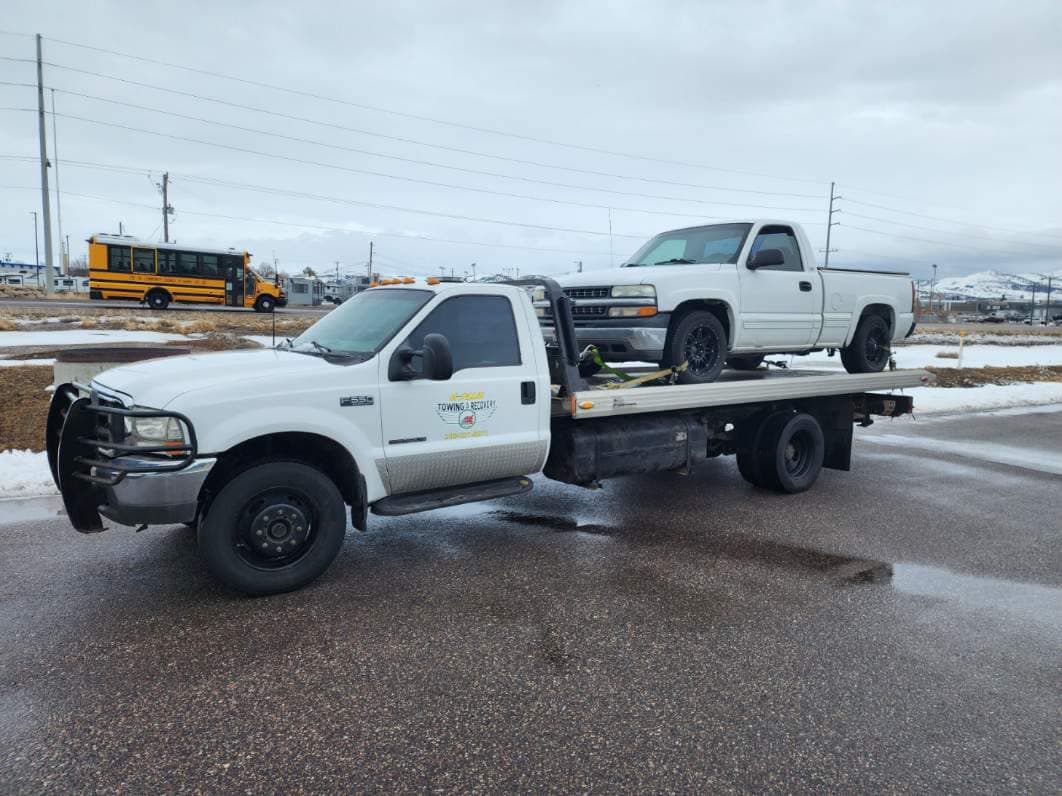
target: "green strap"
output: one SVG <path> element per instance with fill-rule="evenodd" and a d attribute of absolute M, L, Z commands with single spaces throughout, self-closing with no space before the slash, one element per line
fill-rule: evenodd
<path fill-rule="evenodd" d="M 588 346 L 590 353 L 595 363 L 602 369 L 617 376 L 624 381 L 631 381 L 634 377 L 605 363 L 598 350 L 595 346 Z"/>

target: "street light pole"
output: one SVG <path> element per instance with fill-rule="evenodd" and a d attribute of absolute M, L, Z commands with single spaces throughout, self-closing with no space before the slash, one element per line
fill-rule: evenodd
<path fill-rule="evenodd" d="M 38 288 L 40 285 L 40 261 L 39 246 L 38 223 L 38 215 L 37 211 L 28 211 L 33 215 L 34 219 L 35 258 L 35 277 Z"/>
<path fill-rule="evenodd" d="M 45 294 L 50 297 L 52 290 L 52 275 L 53 259 L 48 177 L 49 162 L 47 156 L 45 109 L 43 86 L 42 45 L 42 35 L 36 34 L 36 46 L 37 56 L 36 60 L 37 76 L 38 111 L 38 123 L 40 158 L 42 204 L 45 245 L 45 257 L 47 270 L 45 276 Z"/>
<path fill-rule="evenodd" d="M 931 313 L 933 312 L 934 296 L 935 290 L 935 286 L 937 274 L 937 270 L 938 266 L 934 263 L 932 266 L 933 272 L 931 284 L 930 295 L 929 308 Z"/>

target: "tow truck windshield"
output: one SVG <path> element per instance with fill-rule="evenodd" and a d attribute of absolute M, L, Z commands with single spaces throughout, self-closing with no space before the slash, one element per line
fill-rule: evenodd
<path fill-rule="evenodd" d="M 636 267 L 670 265 L 736 263 L 752 224 L 738 223 L 713 225 L 666 232 L 654 237 L 633 255 L 623 267 Z"/>
<path fill-rule="evenodd" d="M 374 288 L 357 294 L 335 309 L 286 346 L 294 350 L 303 349 L 305 353 L 348 355 L 369 358 L 379 351 L 433 295 L 432 291 L 423 290 Z"/>

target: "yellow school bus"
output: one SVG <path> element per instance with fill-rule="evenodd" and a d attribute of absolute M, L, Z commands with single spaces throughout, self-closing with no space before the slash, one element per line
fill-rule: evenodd
<path fill-rule="evenodd" d="M 278 286 L 255 273 L 250 266 L 250 253 L 245 251 L 204 249 L 175 244 L 143 242 L 130 237 L 98 234 L 88 239 L 89 249 L 88 257 L 91 300 L 127 299 L 146 303 L 153 309 L 164 309 L 172 302 L 188 302 L 252 308 L 260 312 L 270 312 L 277 306 L 286 306 L 287 296 Z"/>

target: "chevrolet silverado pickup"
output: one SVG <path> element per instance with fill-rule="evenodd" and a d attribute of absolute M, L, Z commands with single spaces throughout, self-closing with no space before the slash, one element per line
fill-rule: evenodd
<path fill-rule="evenodd" d="M 474 284 L 405 278 L 360 292 L 294 339 L 269 349 L 197 354 L 132 364 L 105 371 L 88 383 L 56 384 L 46 424 L 47 455 L 71 525 L 83 534 L 103 531 L 105 521 L 132 526 L 187 524 L 195 529 L 200 554 L 208 569 L 227 585 L 252 595 L 297 589 L 320 575 L 338 554 L 349 525 L 365 531 L 369 514 L 400 515 L 526 492 L 535 473 L 566 483 L 592 487 L 610 477 L 660 471 L 688 472 L 709 457 L 735 453 L 741 475 L 756 487 L 790 493 L 808 490 L 824 467 L 848 470 L 854 425 L 869 425 L 873 415 L 898 416 L 912 411 L 912 399 L 886 391 L 925 383 L 929 375 L 917 370 L 852 375 L 803 372 L 729 373 L 713 385 L 674 385 L 687 363 L 625 380 L 580 375 L 585 356 L 576 343 L 571 301 L 551 279 L 507 284 Z M 539 289 L 555 321 L 555 343 L 545 344 L 529 290 Z"/>
<path fill-rule="evenodd" d="M 557 280 L 574 303 L 573 316 L 579 346 L 594 346 L 604 361 L 651 361 L 667 367 L 686 361 L 690 366 L 679 376 L 682 383 L 708 383 L 718 378 L 725 364 L 740 370 L 757 369 L 767 354 L 804 354 L 818 350 L 838 350 L 849 374 L 883 371 L 890 357 L 891 343 L 911 334 L 914 328 L 914 283 L 907 274 L 817 267 L 815 254 L 801 226 L 786 221 L 760 220 L 700 226 L 661 233 L 642 246 L 621 268 L 570 274 Z M 553 334 L 548 305 L 540 299 L 537 310 L 547 336 Z"/>

